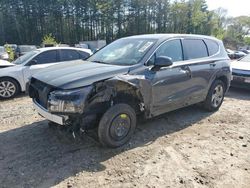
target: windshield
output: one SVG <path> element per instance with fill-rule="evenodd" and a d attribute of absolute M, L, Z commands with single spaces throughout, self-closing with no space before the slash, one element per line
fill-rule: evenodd
<path fill-rule="evenodd" d="M 248 55 L 247 55 L 238 61 L 249 62 L 250 62 L 250 54 Z"/>
<path fill-rule="evenodd" d="M 143 39 L 129 38 L 131 39 L 125 38 L 127 39 L 121 39 L 116 41 L 105 47 L 96 53 L 87 60 L 93 62 L 109 64 L 118 65 L 134 65 L 138 63 L 144 56 L 153 45 L 155 44 L 156 40 L 152 39 Z"/>
<path fill-rule="evenodd" d="M 40 51 L 32 51 L 30 52 L 29 52 L 26 54 L 18 58 L 14 61 L 11 63 L 18 64 L 23 64 L 24 63 L 39 52 Z"/>

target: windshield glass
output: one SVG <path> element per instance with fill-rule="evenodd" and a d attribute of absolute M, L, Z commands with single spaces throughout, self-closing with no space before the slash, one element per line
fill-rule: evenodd
<path fill-rule="evenodd" d="M 247 55 L 240 60 L 238 61 L 249 62 L 250 62 L 250 54 L 248 55 Z"/>
<path fill-rule="evenodd" d="M 11 63 L 18 64 L 23 64 L 24 63 L 29 59 L 39 52 L 40 51 L 33 51 L 29 52 L 26 54 L 18 58 L 14 61 Z"/>
<path fill-rule="evenodd" d="M 121 39 L 114 42 L 97 52 L 87 60 L 93 62 L 109 64 L 118 65 L 134 65 L 138 63 L 153 45 L 155 44 L 156 40 L 152 39 L 139 39 L 133 38 L 127 39 Z"/>

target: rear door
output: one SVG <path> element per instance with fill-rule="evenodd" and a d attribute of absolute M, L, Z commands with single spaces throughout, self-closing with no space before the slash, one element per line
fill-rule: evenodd
<path fill-rule="evenodd" d="M 196 39 L 191 38 L 189 39 L 184 39 L 182 40 L 184 52 L 184 56 L 185 62 L 188 66 L 192 74 L 192 82 L 190 85 L 190 90 L 192 94 L 189 98 L 190 103 L 192 104 L 203 101 L 207 95 L 208 86 L 211 79 L 215 71 L 217 64 L 208 56 L 212 56 L 212 55 L 217 53 L 219 48 L 217 44 L 213 41 L 212 40 L 208 40 Z M 207 43 L 204 41 L 208 41 Z"/>

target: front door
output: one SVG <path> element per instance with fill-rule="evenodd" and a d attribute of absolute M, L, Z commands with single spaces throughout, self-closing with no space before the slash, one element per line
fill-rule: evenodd
<path fill-rule="evenodd" d="M 152 87 L 151 108 L 151 115 L 154 116 L 167 112 L 183 107 L 188 105 L 188 99 L 190 95 L 190 85 L 192 81 L 192 74 L 190 69 L 188 65 L 183 65 L 183 50 L 181 40 L 177 39 L 167 41 L 163 44 L 159 48 L 148 62 L 149 64 L 153 65 L 156 57 L 163 56 L 167 56 L 173 59 L 173 65 L 169 67 L 164 67 L 157 71 L 149 70 L 148 75 L 149 75 Z"/>
<path fill-rule="evenodd" d="M 31 60 L 23 70 L 24 82 L 27 83 L 29 78 L 36 73 L 47 67 L 51 66 L 57 63 L 58 61 L 58 57 L 57 50 L 49 50 L 51 51 L 46 51 L 39 54 Z"/>

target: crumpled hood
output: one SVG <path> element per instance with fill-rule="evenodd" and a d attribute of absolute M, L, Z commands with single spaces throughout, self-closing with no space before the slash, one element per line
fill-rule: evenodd
<path fill-rule="evenodd" d="M 232 68 L 235 69 L 242 70 L 246 70 L 250 71 L 250 62 L 236 61 L 235 61 L 231 63 Z"/>
<path fill-rule="evenodd" d="M 84 61 L 82 60 L 76 60 L 78 61 L 73 61 L 61 63 L 44 69 L 38 73 L 32 76 L 35 78 L 43 82 L 56 87 L 63 89 L 71 89 L 78 88 L 90 85 L 95 82 L 111 78 L 114 76 L 121 74 L 126 74 L 130 68 L 126 66 L 120 66 L 103 64 Z"/>

